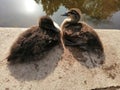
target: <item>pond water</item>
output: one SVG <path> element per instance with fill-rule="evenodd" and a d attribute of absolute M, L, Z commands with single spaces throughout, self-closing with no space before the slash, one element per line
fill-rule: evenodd
<path fill-rule="evenodd" d="M 82 20 L 86 22 L 90 25 L 95 28 L 115 29 L 120 29 L 120 0 L 0 0 L 0 27 L 30 27 L 37 24 L 40 16 L 47 15 L 48 15 L 55 21 L 60 25 L 62 21 L 63 21 L 65 17 L 62 17 L 61 14 L 62 14 L 71 8 L 79 8 L 83 14 L 82 19 Z"/>

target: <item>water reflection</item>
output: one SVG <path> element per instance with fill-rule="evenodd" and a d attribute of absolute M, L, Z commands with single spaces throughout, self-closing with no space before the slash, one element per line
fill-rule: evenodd
<path fill-rule="evenodd" d="M 111 28 L 120 29 L 120 0 L 83 0 L 73 0 L 75 1 L 69 0 L 0 0 L 0 27 L 29 27 L 36 24 L 39 17 L 46 14 L 51 16 L 53 20 L 57 22 L 60 25 L 64 18 L 60 16 L 63 13 L 67 10 L 74 7 L 78 8 L 82 11 L 83 15 L 83 16 L 82 20 L 85 21 L 95 28 Z"/>
<path fill-rule="evenodd" d="M 31 0 L 28 2 L 28 0 L 25 0 L 24 5 L 26 12 L 31 13 L 35 12 L 37 6 L 36 6 L 35 2 Z"/>
<path fill-rule="evenodd" d="M 119 12 L 120 10 L 120 0 L 108 0 L 110 1 L 106 0 L 73 0 L 75 1 L 69 0 L 40 0 L 39 4 L 42 4 L 43 6 L 43 10 L 49 15 L 53 15 L 55 11 L 56 12 L 59 8 L 59 7 L 63 6 L 67 9 L 73 8 L 74 7 L 79 8 L 82 12 L 83 14 L 84 12 L 84 21 L 88 22 L 90 25 L 96 28 L 116 28 L 120 29 L 120 19 L 119 21 L 117 20 L 116 22 L 115 18 L 116 19 L 115 15 L 116 17 L 116 12 Z M 117 19 L 119 19 L 120 17 L 120 13 L 118 16 L 117 14 Z"/>
<path fill-rule="evenodd" d="M 35 24 L 38 22 L 36 21 L 39 17 L 40 16 L 41 16 L 45 14 L 45 12 L 43 12 L 42 7 L 42 5 L 38 5 L 34 0 L 0 0 L 0 27 L 30 27 L 30 26 Z"/>
<path fill-rule="evenodd" d="M 110 1 L 106 0 L 73 0 L 75 1 L 69 0 L 35 0 L 36 2 L 43 5 L 43 10 L 49 15 L 51 15 L 58 10 L 61 5 L 68 9 L 72 8 L 73 7 L 79 8 L 82 12 L 94 18 L 98 19 L 102 20 L 100 19 L 105 19 L 112 15 L 114 13 L 120 10 L 120 0 L 108 0 Z M 42 1 L 40 2 L 37 1 Z"/>

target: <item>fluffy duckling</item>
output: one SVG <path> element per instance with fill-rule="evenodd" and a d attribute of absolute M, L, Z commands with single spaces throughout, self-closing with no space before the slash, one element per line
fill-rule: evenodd
<path fill-rule="evenodd" d="M 80 21 L 81 15 L 81 14 L 80 10 L 76 8 L 73 8 L 71 9 L 66 13 L 61 16 L 67 16 L 67 18 L 65 19 L 61 25 L 61 28 L 63 32 L 63 38 L 65 45 L 72 46 L 80 46 L 80 48 L 85 49 L 89 49 L 93 50 L 94 49 L 98 49 L 103 52 L 103 47 L 100 39 L 96 32 L 94 31 L 92 27 L 83 22 Z"/>
<path fill-rule="evenodd" d="M 31 61 L 37 56 L 43 57 L 47 51 L 48 52 L 51 49 L 56 45 L 59 43 L 60 39 L 60 31 L 56 27 L 53 22 L 51 18 L 47 16 L 42 16 L 39 21 L 39 26 L 35 26 L 27 30 L 21 34 L 20 35 L 16 41 L 15 41 L 10 50 L 10 53 L 8 57 L 7 58 L 8 61 L 12 63 L 20 62 L 23 63 L 21 62 Z"/>

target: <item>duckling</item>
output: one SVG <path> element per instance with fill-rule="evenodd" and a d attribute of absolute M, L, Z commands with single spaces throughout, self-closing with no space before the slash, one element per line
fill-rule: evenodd
<path fill-rule="evenodd" d="M 68 12 L 62 15 L 63 16 L 67 16 L 67 17 L 63 22 L 61 25 L 61 28 L 63 32 L 63 38 L 65 45 L 70 46 L 79 46 L 83 49 L 89 49 L 93 50 L 94 49 L 98 49 L 102 52 L 104 51 L 103 48 L 102 42 L 101 41 L 98 35 L 94 30 L 92 27 L 85 23 L 80 21 L 81 15 L 81 11 L 79 9 L 75 8 L 71 8 Z"/>
<path fill-rule="evenodd" d="M 60 40 L 60 31 L 54 24 L 51 18 L 47 16 L 42 16 L 39 21 L 39 25 L 38 26 L 34 26 L 22 33 L 13 44 L 11 47 L 10 52 L 7 58 L 7 61 L 11 63 L 15 63 L 19 62 L 24 63 L 22 62 L 30 61 L 34 60 L 35 57 L 40 56 L 42 58 L 46 53 L 47 52 L 52 49 L 55 45 L 59 44 Z"/>
<path fill-rule="evenodd" d="M 92 63 L 92 67 L 95 67 L 104 63 L 104 51 L 102 43 L 98 35 L 94 30 L 92 27 L 85 23 L 80 21 L 81 15 L 81 13 L 79 9 L 75 8 L 71 8 L 68 12 L 62 15 L 63 16 L 67 16 L 67 17 L 63 22 L 61 25 L 61 29 L 63 32 L 63 41 L 69 50 L 70 51 L 71 51 L 73 55 L 76 59 L 82 63 L 84 62 L 84 65 L 87 67 L 91 67 L 91 65 Z M 91 64 L 87 64 L 87 62 L 91 63 Z M 88 57 L 89 59 L 85 58 Z M 87 53 L 87 57 L 86 55 Z"/>

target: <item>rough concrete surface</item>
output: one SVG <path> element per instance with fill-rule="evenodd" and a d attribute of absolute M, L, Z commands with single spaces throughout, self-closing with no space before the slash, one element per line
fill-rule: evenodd
<path fill-rule="evenodd" d="M 19 64 L 13 65 L 9 65 L 5 58 L 6 58 L 9 52 L 9 50 L 11 46 L 20 33 L 27 29 L 24 28 L 0 28 L 0 90 L 120 90 L 120 30 L 96 30 L 101 40 L 102 40 L 105 52 L 104 59 L 104 64 L 96 66 L 88 66 L 93 64 L 82 63 L 74 57 L 73 53 L 72 52 L 68 50 L 67 53 L 63 53 L 63 51 L 57 46 L 50 51 L 46 57 L 42 60 L 37 61 L 30 63 Z M 88 63 L 91 60 L 87 59 L 86 59 Z"/>

